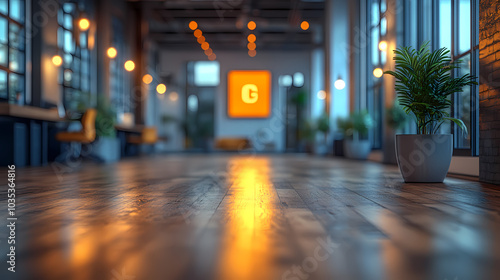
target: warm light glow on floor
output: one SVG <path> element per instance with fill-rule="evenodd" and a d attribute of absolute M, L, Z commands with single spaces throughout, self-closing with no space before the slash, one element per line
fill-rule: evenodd
<path fill-rule="evenodd" d="M 248 54 L 250 57 L 255 57 L 257 53 L 255 50 L 250 50 L 249 49 Z"/>
<path fill-rule="evenodd" d="M 272 184 L 270 180 L 270 164 L 268 158 L 236 158 L 231 161 L 228 175 L 231 186 L 229 191 L 233 194 L 233 198 L 227 202 L 225 211 L 228 211 L 227 230 L 223 240 L 224 244 L 222 253 L 218 268 L 219 273 L 215 279 L 228 280 L 246 280 L 265 279 L 263 275 L 269 275 L 268 264 L 272 259 L 273 251 L 269 249 L 273 246 L 270 233 L 276 212 L 273 204 L 277 198 L 272 188 Z"/>

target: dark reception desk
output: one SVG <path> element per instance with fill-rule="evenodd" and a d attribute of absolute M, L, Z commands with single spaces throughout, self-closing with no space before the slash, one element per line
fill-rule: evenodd
<path fill-rule="evenodd" d="M 20 167 L 28 165 L 35 166 L 47 165 L 49 158 L 49 146 L 52 139 L 49 139 L 49 124 L 67 121 L 59 116 L 57 110 L 53 109 L 47 109 L 30 106 L 22 106 L 6 103 L 0 103 L 0 129 L 1 133 L 0 140 L 0 164 L 3 166 L 14 164 Z"/>

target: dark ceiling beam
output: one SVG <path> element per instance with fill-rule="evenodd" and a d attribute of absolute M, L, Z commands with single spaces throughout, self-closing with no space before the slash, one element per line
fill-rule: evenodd
<path fill-rule="evenodd" d="M 199 49 L 199 45 L 188 27 L 190 21 L 196 20 L 211 46 L 220 47 L 231 49 L 231 46 L 244 49 L 246 45 L 246 34 L 250 33 L 245 26 L 247 21 L 252 20 L 257 22 L 257 29 L 253 33 L 257 34 L 258 48 L 265 49 L 294 49 L 296 45 L 298 49 L 315 46 L 314 30 L 320 30 L 324 20 L 324 11 L 325 3 L 321 1 L 287 0 L 209 0 L 205 1 L 181 0 L 141 0 L 134 4 L 143 10 L 144 16 L 149 22 L 149 38 L 163 46 L 172 46 L 183 48 Z M 311 27 L 308 31 L 302 31 L 299 26 L 302 20 L 310 21 Z"/>
<path fill-rule="evenodd" d="M 158 13 L 164 17 L 169 17 L 182 20 L 187 18 L 192 20 L 203 19 L 210 19 L 219 20 L 239 18 L 242 14 L 242 10 L 214 10 L 212 9 L 202 10 L 196 9 L 198 10 L 155 10 L 156 13 Z M 257 16 L 251 16 L 248 18 L 254 18 L 285 19 L 289 19 L 290 10 L 260 10 Z M 313 19 L 319 19 L 323 17 L 323 10 L 301 10 L 300 13 L 301 18 L 306 20 Z"/>
<path fill-rule="evenodd" d="M 139 4 L 146 8 L 163 9 L 238 9 L 245 6 L 245 2 L 236 0 L 219 0 L 197 1 L 179 0 L 181 1 L 163 0 L 152 0 L 146 1 L 128 1 L 130 2 L 134 2 Z M 260 0 L 256 1 L 253 1 L 249 6 L 252 12 L 259 9 L 290 9 L 290 0 L 283 0 L 279 1 L 275 0 Z M 318 2 L 300 1 L 300 9 L 312 9 L 323 10 L 325 6 L 324 2 Z"/>

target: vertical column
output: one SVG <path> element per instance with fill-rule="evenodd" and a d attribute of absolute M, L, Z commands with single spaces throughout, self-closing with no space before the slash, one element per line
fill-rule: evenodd
<path fill-rule="evenodd" d="M 326 109 L 333 121 L 332 126 L 335 130 L 336 118 L 341 117 L 348 116 L 350 107 L 349 88 L 349 60 L 351 49 L 349 38 L 349 30 L 350 26 L 349 13 L 349 1 L 339 0 L 326 1 L 325 14 L 325 59 L 326 63 L 325 68 L 325 90 L 327 94 L 326 103 Z M 346 86 L 343 90 L 338 90 L 334 87 L 334 83 L 339 77 L 346 81 Z"/>
<path fill-rule="evenodd" d="M 142 79 L 146 68 L 144 56 L 145 55 L 144 50 L 144 32 L 147 28 L 147 24 L 143 21 L 142 10 L 138 4 L 134 8 L 136 23 L 136 32 L 135 39 L 136 45 L 134 46 L 135 50 L 133 53 L 135 53 L 136 62 L 137 68 L 132 74 L 134 75 L 134 85 L 137 90 L 138 91 L 134 90 L 134 112 L 135 116 L 136 124 L 145 124 L 145 103 L 147 99 L 147 88 L 143 86 Z"/>

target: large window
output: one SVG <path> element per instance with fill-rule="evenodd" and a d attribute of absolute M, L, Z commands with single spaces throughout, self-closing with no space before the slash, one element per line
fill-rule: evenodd
<path fill-rule="evenodd" d="M 23 105 L 25 101 L 25 49 L 25 8 L 23 0 L 0 0 L 0 100 Z"/>
<path fill-rule="evenodd" d="M 89 98 L 90 84 L 90 54 L 87 46 L 88 42 L 87 32 L 79 30 L 76 26 L 81 12 L 76 2 L 67 2 L 61 5 L 58 15 L 58 20 L 59 26 L 57 35 L 59 52 L 63 59 L 63 64 L 59 76 L 59 83 L 63 90 L 63 102 L 66 109 L 71 112 L 79 111 L 82 103 L 89 102 L 83 99 Z"/>
<path fill-rule="evenodd" d="M 379 48 L 379 43 L 385 40 L 385 36 L 387 35 L 387 17 L 386 19 L 387 5 L 386 0 L 369 0 L 368 18 L 369 18 L 368 26 L 369 38 L 369 48 L 367 48 L 368 53 L 367 55 L 369 63 L 368 72 L 369 79 L 367 85 L 367 93 L 366 107 L 370 114 L 374 120 L 375 127 L 370 131 L 369 136 L 372 144 L 372 148 L 377 149 L 382 148 L 383 130 L 384 94 L 383 79 L 375 77 L 372 73 L 376 68 L 384 68 L 387 58 L 386 50 Z"/>
<path fill-rule="evenodd" d="M 131 110 L 131 103 L 130 94 L 126 92 L 125 84 L 130 76 L 131 75 L 126 73 L 123 66 L 125 62 L 125 55 L 127 52 L 124 39 L 123 37 L 124 31 L 122 22 L 118 18 L 114 17 L 112 21 L 112 45 L 117 51 L 117 56 L 113 59 L 110 60 L 110 94 L 112 102 L 118 115 L 125 113 L 129 113 Z"/>
<path fill-rule="evenodd" d="M 462 62 L 461 67 L 452 74 L 458 76 L 466 74 L 471 74 L 477 77 L 479 76 L 478 69 L 479 57 L 478 14 L 477 10 L 479 5 L 478 0 L 438 0 L 435 5 L 436 16 L 438 19 L 437 36 L 433 36 L 438 39 L 437 47 L 445 47 L 451 50 L 451 55 L 453 60 Z M 465 138 L 459 128 L 455 126 L 450 127 L 455 136 L 454 145 L 456 155 L 478 155 L 478 86 L 471 86 L 464 89 L 464 92 L 455 94 L 452 98 L 454 105 L 450 113 L 456 117 L 462 119 L 468 128 L 469 133 Z"/>
<path fill-rule="evenodd" d="M 452 74 L 456 76 L 469 73 L 474 76 L 478 77 L 479 61 L 478 9 L 479 5 L 479 0 L 423 0 L 421 1 L 404 1 L 404 45 L 418 48 L 426 41 L 431 41 L 433 49 L 445 47 L 451 51 L 452 60 L 461 60 L 461 67 Z M 453 116 L 462 119 L 466 125 L 469 132 L 465 138 L 459 128 L 452 124 L 442 126 L 442 131 L 447 133 L 454 132 L 454 154 L 465 156 L 478 156 L 479 144 L 478 103 L 478 86 L 472 86 L 464 89 L 464 93 L 458 93 L 451 97 L 454 105 L 449 112 Z"/>

